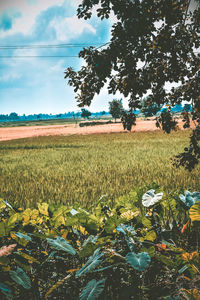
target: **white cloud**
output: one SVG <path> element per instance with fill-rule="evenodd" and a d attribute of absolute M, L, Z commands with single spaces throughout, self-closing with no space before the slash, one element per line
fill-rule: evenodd
<path fill-rule="evenodd" d="M 16 80 L 14 79 L 18 79 L 21 78 L 21 74 L 10 72 L 11 73 L 7 73 L 1 76 L 0 77 L 0 81 L 6 82 Z"/>
<path fill-rule="evenodd" d="M 75 14 L 75 16 L 63 19 L 61 18 L 55 18 L 51 21 L 50 26 L 54 28 L 56 32 L 58 42 L 59 41 L 65 41 L 80 35 L 86 30 L 92 32 L 90 33 L 96 34 L 96 30 L 94 29 L 92 25 L 88 24 L 86 21 L 79 19 Z"/>
<path fill-rule="evenodd" d="M 55 6 L 55 5 L 60 6 L 66 1 L 62 0 L 39 0 L 34 4 L 36 5 L 30 5 L 27 0 L 7 0 L 0 4 L 0 13 L 4 10 L 12 9 L 15 8 L 21 12 L 22 16 L 21 18 L 17 19 L 13 27 L 9 30 L 5 32 L 2 31 L 0 34 L 0 38 L 18 33 L 26 34 L 31 32 L 35 23 L 35 20 L 38 15 L 43 11 L 47 9 L 51 6 Z"/>

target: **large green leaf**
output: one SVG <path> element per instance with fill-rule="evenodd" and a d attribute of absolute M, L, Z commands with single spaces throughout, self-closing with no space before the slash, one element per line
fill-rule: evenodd
<path fill-rule="evenodd" d="M 64 238 L 57 236 L 56 239 L 53 239 L 47 238 L 47 242 L 55 249 L 57 250 L 61 250 L 67 252 L 72 255 L 75 255 L 76 253 L 76 252 L 69 242 L 67 242 Z"/>
<path fill-rule="evenodd" d="M 19 237 L 17 238 L 22 238 L 28 241 L 31 241 L 31 237 L 22 233 L 18 232 L 13 234 L 15 234 L 15 236 Z"/>
<path fill-rule="evenodd" d="M 102 279 L 98 281 L 94 280 L 96 279 L 91 280 L 83 290 L 80 296 L 80 300 L 93 300 L 97 299 L 102 292 L 103 292 L 105 284 L 105 278 Z"/>
<path fill-rule="evenodd" d="M 193 221 L 200 221 L 200 202 L 198 202 L 192 206 L 189 211 L 190 219 Z"/>
<path fill-rule="evenodd" d="M 143 206 L 148 207 L 152 206 L 156 203 L 162 199 L 163 195 L 163 193 L 162 192 L 157 194 L 155 194 L 155 190 L 153 189 L 152 189 L 148 191 L 142 196 L 142 202 Z"/>
<path fill-rule="evenodd" d="M 9 218 L 7 222 L 7 226 L 12 227 L 14 227 L 16 222 L 17 222 L 20 216 L 20 214 L 18 213 L 13 214 L 10 218 Z"/>
<path fill-rule="evenodd" d="M 18 267 L 16 271 L 14 271 L 10 270 L 9 272 L 10 276 L 14 282 L 15 281 L 18 284 L 22 286 L 26 289 L 30 289 L 31 287 L 31 282 L 29 278 L 23 270 L 24 269 L 22 269 Z"/>
<path fill-rule="evenodd" d="M 105 226 L 104 228 L 107 233 L 112 233 L 121 222 L 120 218 L 119 220 L 115 214 L 114 216 L 112 216 L 106 220 Z"/>
<path fill-rule="evenodd" d="M 83 275 L 84 274 L 88 273 L 94 270 L 97 266 L 101 264 L 102 260 L 100 258 L 105 254 L 101 253 L 100 252 L 100 248 L 96 249 L 98 250 L 95 250 L 94 254 L 90 257 L 83 267 L 76 273 L 76 278 L 77 278 Z"/>
<path fill-rule="evenodd" d="M 139 271 L 143 271 L 148 268 L 148 267 L 150 263 L 151 259 L 148 253 L 144 252 L 140 253 L 137 254 L 133 252 L 129 252 L 126 256 L 126 259 L 129 264 L 135 269 Z"/>

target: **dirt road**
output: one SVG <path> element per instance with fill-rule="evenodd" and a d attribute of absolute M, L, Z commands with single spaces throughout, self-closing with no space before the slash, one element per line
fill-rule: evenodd
<path fill-rule="evenodd" d="M 32 126 L 0 128 L 0 141 L 4 141 L 9 140 L 25 138 L 41 136 L 68 135 L 73 135 L 77 134 L 82 135 L 92 134 L 107 133 L 120 132 L 124 132 L 122 124 L 116 123 L 118 124 L 110 124 L 93 126 L 83 127 L 79 127 L 79 125 L 72 124 L 70 125 L 60 125 L 38 126 Z M 132 129 L 132 131 L 152 131 L 159 130 L 155 125 L 155 121 L 151 120 L 137 120 L 136 125 Z M 179 124 L 180 126 L 183 124 Z"/>

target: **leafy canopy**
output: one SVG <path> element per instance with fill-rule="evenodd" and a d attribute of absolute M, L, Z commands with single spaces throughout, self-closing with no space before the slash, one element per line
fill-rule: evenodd
<path fill-rule="evenodd" d="M 81 111 L 81 117 L 86 118 L 88 119 L 91 115 L 91 112 L 89 110 L 82 108 Z"/>
<path fill-rule="evenodd" d="M 151 103 L 155 103 L 159 105 L 166 103 L 173 105 L 184 100 L 195 103 L 200 100 L 199 68 L 200 62 L 200 56 L 199 52 L 200 42 L 199 36 L 200 30 L 200 8 L 199 1 L 189 0 L 109 0 L 88 0 L 82 2 L 79 6 L 77 12 L 79 18 L 87 19 L 91 17 L 93 8 L 98 4 L 97 14 L 101 19 L 109 18 L 113 12 L 116 19 L 112 27 L 110 42 L 105 47 L 97 49 L 93 47 L 85 48 L 78 55 L 85 60 L 86 65 L 82 66 L 80 70 L 76 73 L 72 68 L 68 68 L 65 73 L 70 85 L 74 87 L 74 91 L 77 92 L 77 100 L 80 106 L 89 105 L 96 94 L 98 94 L 103 86 L 107 83 L 109 93 L 121 92 L 124 96 L 129 98 L 129 104 L 130 108 L 140 108 L 141 104 L 141 98 L 150 92 L 149 97 Z M 168 83 L 178 83 L 178 87 L 167 90 L 165 84 Z"/>
<path fill-rule="evenodd" d="M 78 7 L 77 14 L 79 18 L 89 19 L 96 7 L 97 15 L 102 19 L 112 17 L 111 13 L 116 17 L 112 27 L 110 42 L 98 48 L 91 47 L 83 49 L 78 55 L 85 60 L 85 65 L 77 72 L 70 68 L 65 71 L 65 76 L 68 80 L 69 85 L 73 87 L 80 107 L 91 104 L 94 97 L 107 84 L 108 92 L 114 94 L 118 91 L 124 96 L 128 97 L 130 110 L 142 107 L 141 99 L 148 95 L 148 105 L 156 105 L 160 106 L 167 104 L 171 106 L 186 101 L 192 104 L 193 110 L 193 120 L 197 120 L 197 125 L 191 137 L 189 147 L 184 149 L 184 152 L 176 156 L 174 164 L 178 166 L 183 166 L 190 171 L 195 167 L 200 157 L 200 147 L 197 143 L 200 139 L 200 53 L 200 0 L 84 0 Z M 176 123 L 171 117 L 171 112 L 163 114 L 158 121 L 158 126 L 169 133 L 176 128 Z"/>
<path fill-rule="evenodd" d="M 109 101 L 109 111 L 113 118 L 115 118 L 115 120 L 118 118 L 120 118 L 122 114 L 123 110 L 122 100 L 113 99 L 110 103 Z"/>

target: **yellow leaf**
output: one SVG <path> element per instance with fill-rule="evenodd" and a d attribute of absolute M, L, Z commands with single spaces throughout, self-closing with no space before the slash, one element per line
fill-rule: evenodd
<path fill-rule="evenodd" d="M 10 270 L 10 266 L 4 266 L 6 267 L 2 267 L 2 269 L 5 273 L 6 272 Z"/>
<path fill-rule="evenodd" d="M 70 273 L 80 270 L 78 269 L 80 268 L 75 268 L 77 269 L 70 269 L 65 272 Z"/>
<path fill-rule="evenodd" d="M 29 261 L 29 263 L 34 263 L 34 262 L 38 264 L 40 264 L 40 262 L 36 259 L 35 258 L 30 256 L 27 254 L 23 252 L 19 252 L 19 253 L 21 256 Z"/>
<path fill-rule="evenodd" d="M 196 300 L 200 300 L 200 292 L 196 289 L 192 289 L 188 290 L 186 289 L 182 289 L 183 292 L 191 297 L 192 297 L 192 299 Z"/>
<path fill-rule="evenodd" d="M 49 216 L 48 209 L 48 204 L 46 203 L 40 203 L 42 204 L 38 204 L 38 208 L 40 213 L 44 215 Z"/>
<path fill-rule="evenodd" d="M 131 212 L 133 211 L 129 210 L 125 212 L 120 215 L 120 218 L 124 218 L 128 221 L 134 218 L 135 216 L 136 218 L 139 214 L 139 211 Z"/>
<path fill-rule="evenodd" d="M 80 231 L 83 235 L 87 235 L 88 233 L 85 228 L 80 225 L 79 229 Z"/>
<path fill-rule="evenodd" d="M 200 202 L 195 203 L 190 209 L 189 212 L 190 218 L 192 222 L 195 221 L 200 221 Z"/>

